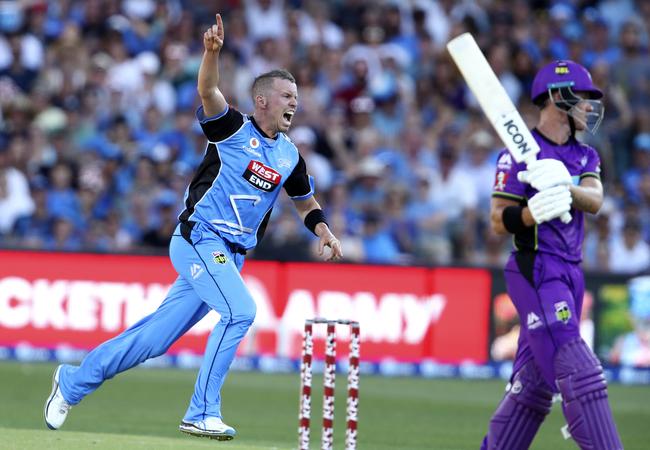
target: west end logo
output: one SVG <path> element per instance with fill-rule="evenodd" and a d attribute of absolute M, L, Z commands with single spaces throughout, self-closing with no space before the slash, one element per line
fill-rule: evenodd
<path fill-rule="evenodd" d="M 272 192 L 281 182 L 282 175 L 274 169 L 256 160 L 251 160 L 245 171 L 242 175 L 242 177 L 257 189 L 268 192 Z"/>

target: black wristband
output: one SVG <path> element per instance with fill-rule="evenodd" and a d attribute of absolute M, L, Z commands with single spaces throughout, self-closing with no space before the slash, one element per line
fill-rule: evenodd
<path fill-rule="evenodd" d="M 326 217 L 321 209 L 314 209 L 309 212 L 306 216 L 304 220 L 305 225 L 311 232 L 315 234 L 315 228 L 317 224 L 322 222 L 327 225 Z"/>
<path fill-rule="evenodd" d="M 505 229 L 509 232 L 513 234 L 517 234 L 525 231 L 528 227 L 524 223 L 522 218 L 522 214 L 523 206 L 518 206 L 513 205 L 505 208 L 502 213 L 502 219 Z"/>

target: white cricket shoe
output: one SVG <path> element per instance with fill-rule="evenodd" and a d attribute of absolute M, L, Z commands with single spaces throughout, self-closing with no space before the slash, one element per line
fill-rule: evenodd
<path fill-rule="evenodd" d="M 231 440 L 235 437 L 236 433 L 235 429 L 224 423 L 221 418 L 213 417 L 209 417 L 205 419 L 193 423 L 182 421 L 179 427 L 180 431 L 189 435 L 225 441 L 227 440 Z"/>
<path fill-rule="evenodd" d="M 53 430 L 57 430 L 62 426 L 66 419 L 71 406 L 64 398 L 59 387 L 59 375 L 63 365 L 59 365 L 54 372 L 52 384 L 52 390 L 50 396 L 47 398 L 44 409 L 44 416 L 47 427 Z"/>

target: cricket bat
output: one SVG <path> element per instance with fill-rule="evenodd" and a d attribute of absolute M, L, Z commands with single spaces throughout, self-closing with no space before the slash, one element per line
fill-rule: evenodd
<path fill-rule="evenodd" d="M 521 116 L 470 33 L 465 33 L 448 42 L 447 49 L 455 62 L 467 84 L 475 96 L 484 113 L 511 155 L 516 162 L 528 164 L 536 159 L 540 149 Z M 568 224 L 571 220 L 571 215 L 567 212 L 561 216 L 561 221 Z"/>

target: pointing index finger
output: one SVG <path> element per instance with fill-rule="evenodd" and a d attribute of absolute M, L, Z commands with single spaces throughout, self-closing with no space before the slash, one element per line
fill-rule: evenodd
<path fill-rule="evenodd" d="M 220 39 L 223 39 L 224 35 L 224 30 L 223 21 L 220 14 L 219 13 L 215 15 L 216 19 L 217 29 L 217 34 Z"/>

